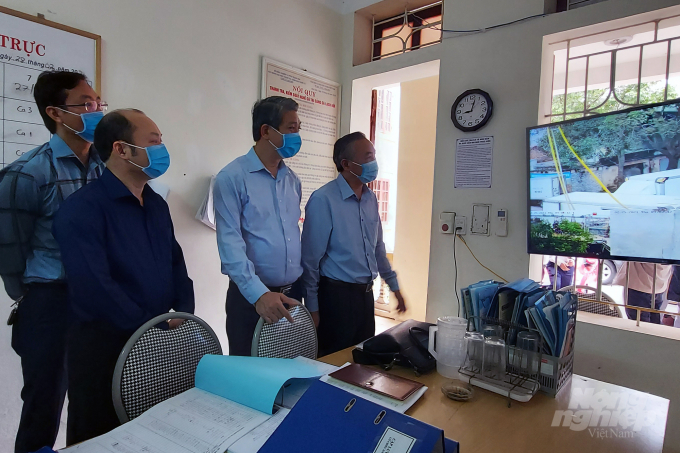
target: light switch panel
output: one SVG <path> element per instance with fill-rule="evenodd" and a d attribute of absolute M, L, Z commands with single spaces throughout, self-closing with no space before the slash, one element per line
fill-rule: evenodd
<path fill-rule="evenodd" d="M 473 208 L 471 230 L 471 234 L 484 235 L 488 236 L 490 233 L 490 229 L 489 225 L 491 205 L 487 204 L 473 204 Z"/>

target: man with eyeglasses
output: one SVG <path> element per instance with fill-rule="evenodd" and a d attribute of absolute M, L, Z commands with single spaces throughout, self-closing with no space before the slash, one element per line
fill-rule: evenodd
<path fill-rule="evenodd" d="M 302 287 L 298 277 L 302 275 L 299 225 L 301 194 L 301 182 L 297 175 L 284 163 L 284 159 L 292 157 L 300 151 L 298 104 L 290 98 L 274 96 L 258 101 L 252 109 L 252 132 L 255 143 L 247 154 L 236 159 L 219 172 L 216 178 L 213 192 L 218 245 L 222 272 L 230 277 L 226 301 L 226 326 L 230 355 L 249 356 L 254 332 L 260 316 L 268 323 L 274 323 L 285 317 L 290 322 L 294 321 L 285 306 L 297 305 L 302 296 Z"/>
<path fill-rule="evenodd" d="M 168 206 L 164 199 L 147 185 L 150 180 L 162 175 L 170 167 L 170 157 L 156 124 L 141 111 L 126 109 L 111 112 L 102 119 L 95 132 L 94 145 L 107 166 L 101 177 L 66 200 L 54 220 L 54 235 L 60 246 L 69 286 L 69 311 L 72 317 L 69 335 L 67 364 L 69 387 L 67 444 L 72 445 L 108 432 L 120 424 L 114 408 L 111 393 L 114 370 L 121 351 L 132 334 L 148 320 L 170 311 L 194 313 L 194 294 L 192 281 L 188 276 L 182 250 L 176 240 Z M 182 319 L 170 319 L 168 328 L 176 328 L 182 323 Z"/>
<path fill-rule="evenodd" d="M 34 88 L 34 98 L 45 125 L 52 135 L 50 141 L 25 154 L 0 171 L 0 273 L 7 293 L 15 302 L 8 324 L 12 325 L 12 347 L 21 358 L 24 385 L 21 394 L 23 405 L 15 446 L 16 453 L 32 452 L 44 446 L 52 446 L 56 440 L 67 384 L 65 356 L 67 325 L 67 289 L 60 251 L 52 233 L 53 217 L 64 200 L 80 188 L 101 175 L 104 166 L 97 153 L 92 151 L 93 132 L 106 107 L 82 74 L 62 71 L 51 71 L 40 74 Z"/>

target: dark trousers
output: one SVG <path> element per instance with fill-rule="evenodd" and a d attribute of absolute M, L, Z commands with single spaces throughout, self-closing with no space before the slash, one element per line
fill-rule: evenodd
<path fill-rule="evenodd" d="M 230 280 L 226 301 L 226 328 L 229 345 L 229 355 L 242 356 L 251 356 L 252 343 L 254 332 L 260 317 L 252 303 L 251 305 L 242 294 L 234 282 Z M 303 292 L 301 281 L 297 280 L 292 286 L 290 290 L 284 293 L 287 296 L 298 301 L 302 301 Z M 277 288 L 270 288 L 270 290 L 277 290 Z"/>
<path fill-rule="evenodd" d="M 652 302 L 651 294 L 638 291 L 632 289 L 628 289 L 627 305 L 646 308 L 651 308 Z M 640 311 L 640 320 L 643 322 L 649 322 L 657 324 L 661 324 L 661 317 L 659 313 L 651 313 L 644 311 Z M 654 309 L 659 310 L 663 302 L 663 294 L 656 294 L 655 299 L 655 305 Z M 636 320 L 637 318 L 637 310 L 631 309 L 626 309 L 626 313 L 629 319 Z"/>
<path fill-rule="evenodd" d="M 19 305 L 15 322 L 12 329 L 12 347 L 21 359 L 23 386 L 21 393 L 23 404 L 15 445 L 15 453 L 33 452 L 44 446 L 53 447 L 58 433 L 62 409 L 67 388 L 66 353 L 67 313 L 67 287 L 61 284 L 31 284 L 25 297 Z"/>
<path fill-rule="evenodd" d="M 548 262 L 546 266 L 550 281 L 550 285 L 552 288 L 557 277 L 557 286 L 556 284 L 558 290 L 565 287 L 573 285 L 574 281 L 574 267 L 570 267 L 568 271 L 563 271 L 558 265 L 557 269 L 554 262 Z"/>
<path fill-rule="evenodd" d="M 322 276 L 319 285 L 318 297 L 319 309 L 319 325 L 317 330 L 319 342 L 319 356 L 327 355 L 357 344 L 375 335 L 374 298 L 372 290 L 367 291 L 367 285 L 355 285 L 330 279 Z"/>
<path fill-rule="evenodd" d="M 69 393 L 67 440 L 67 445 L 72 445 L 98 436 L 118 427 L 120 423 L 114 409 L 112 395 L 112 379 L 117 360 L 131 333 L 118 330 L 108 324 L 97 322 L 79 323 L 72 326 L 68 337 L 68 361 Z"/>

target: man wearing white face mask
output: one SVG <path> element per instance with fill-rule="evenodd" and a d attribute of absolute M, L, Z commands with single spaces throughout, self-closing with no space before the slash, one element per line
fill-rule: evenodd
<path fill-rule="evenodd" d="M 385 280 L 397 298 L 397 311 L 402 312 L 406 310 L 405 302 L 400 292 L 396 275 L 387 259 L 376 195 L 365 185 L 377 178 L 378 168 L 373 145 L 361 132 L 355 132 L 339 139 L 334 146 L 333 160 L 339 173 L 338 177 L 317 190 L 312 194 L 305 208 L 305 218 L 302 235 L 302 248 L 303 282 L 306 293 L 305 303 L 318 327 L 319 355 L 326 355 L 357 344 L 375 335 L 373 283 L 378 274 Z"/>
<path fill-rule="evenodd" d="M 28 104 L 26 109 L 37 109 L 52 137 L 48 142 L 26 153 L 0 171 L 0 272 L 8 295 L 16 302 L 8 323 L 12 325 L 12 346 L 21 359 L 24 386 L 20 395 L 24 402 L 15 445 L 15 453 L 32 452 L 44 446 L 52 446 L 56 440 L 67 384 L 66 376 L 67 288 L 60 252 L 51 230 L 53 217 L 63 201 L 83 186 L 101 175 L 105 165 L 91 147 L 94 130 L 107 106 L 87 82 L 84 75 L 71 72 L 52 71 L 40 73 L 34 87 L 35 105 Z M 4 151 L 6 159 L 11 151 L 10 144 L 6 142 Z M 25 124 L 15 123 L 14 129 L 24 129 Z M 7 135 L 11 123 L 5 123 Z"/>
<path fill-rule="evenodd" d="M 130 335 L 143 324 L 154 317 L 172 310 L 192 313 L 194 309 L 193 283 L 188 276 L 181 247 L 176 240 L 167 203 L 147 185 L 148 181 L 165 173 L 170 164 L 170 157 L 155 123 L 139 110 L 113 111 L 104 117 L 95 131 L 95 147 L 108 166 L 99 179 L 72 196 L 63 204 L 54 221 L 54 235 L 60 245 L 69 286 L 69 303 L 72 323 L 68 340 L 69 416 L 67 430 L 67 445 L 78 443 L 109 431 L 119 425 L 111 397 L 112 379 L 117 358 Z M 178 327 L 182 320 L 176 319 L 169 323 L 170 328 Z"/>
<path fill-rule="evenodd" d="M 292 323 L 292 318 L 285 306 L 297 305 L 302 296 L 302 287 L 298 280 L 303 271 L 300 262 L 300 232 L 298 223 L 300 218 L 301 184 L 296 174 L 284 164 L 284 159 L 294 156 L 300 149 L 301 141 L 299 134 L 300 122 L 297 114 L 298 104 L 291 99 L 282 97 L 270 97 L 256 103 L 252 112 L 252 131 L 255 144 L 246 155 L 239 157 L 228 165 L 217 175 L 213 191 L 218 245 L 223 273 L 229 276 L 230 280 L 226 303 L 226 328 L 229 341 L 229 355 L 251 355 L 251 345 L 255 328 L 260 316 L 269 324 L 285 317 Z"/>

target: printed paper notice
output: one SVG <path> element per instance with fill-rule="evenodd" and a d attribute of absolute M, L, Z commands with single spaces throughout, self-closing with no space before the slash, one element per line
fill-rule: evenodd
<path fill-rule="evenodd" d="M 456 163 L 454 188 L 491 188 L 492 180 L 493 137 L 477 137 L 479 138 L 461 139 L 456 140 Z"/>
<path fill-rule="evenodd" d="M 400 432 L 390 427 L 388 427 L 384 433 L 373 453 L 409 453 L 416 441 L 416 439 L 410 436 Z"/>

